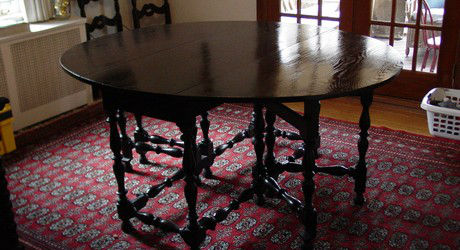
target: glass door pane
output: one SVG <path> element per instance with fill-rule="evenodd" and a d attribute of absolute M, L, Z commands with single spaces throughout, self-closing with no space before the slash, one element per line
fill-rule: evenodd
<path fill-rule="evenodd" d="M 281 22 L 293 22 L 295 18 L 297 23 L 302 23 L 318 25 L 322 25 L 324 26 L 338 28 L 340 15 L 340 0 L 280 0 L 281 6 Z"/>
<path fill-rule="evenodd" d="M 372 0 L 372 14 L 370 31 L 370 35 L 375 38 L 384 41 L 393 46 L 403 54 L 405 54 L 404 69 L 412 71 L 420 71 L 430 73 L 436 73 L 437 63 L 441 40 L 442 23 L 444 12 L 444 0 Z"/>
<path fill-rule="evenodd" d="M 439 56 L 439 52 L 441 44 L 441 39 L 440 32 L 432 30 L 421 29 L 419 32 L 419 38 L 420 40 L 419 45 L 419 49 L 417 55 L 417 63 L 416 70 L 424 72 L 437 73 L 437 65 Z"/>
<path fill-rule="evenodd" d="M 339 18 L 340 16 L 340 1 L 328 0 L 323 0 L 322 9 L 322 16 L 327 17 L 332 17 Z"/>
<path fill-rule="evenodd" d="M 318 16 L 318 9 L 319 5 L 318 4 L 318 0 L 301 0 L 301 14 L 306 15 Z"/>
<path fill-rule="evenodd" d="M 281 0 L 281 13 L 293 14 L 297 14 L 297 0 Z"/>
<path fill-rule="evenodd" d="M 391 0 L 373 0 L 372 9 L 373 7 L 372 14 L 372 20 L 375 21 L 385 21 L 389 22 L 391 20 L 391 16 L 392 4 Z"/>
<path fill-rule="evenodd" d="M 445 11 L 444 6 L 445 0 L 425 0 L 425 3 L 422 8 L 422 17 L 421 24 L 424 25 L 430 25 L 440 27 L 442 26 L 444 14 Z"/>

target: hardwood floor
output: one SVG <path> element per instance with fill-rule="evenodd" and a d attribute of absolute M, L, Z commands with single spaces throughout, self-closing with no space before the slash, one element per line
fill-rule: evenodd
<path fill-rule="evenodd" d="M 420 102 L 409 100 L 388 97 L 380 96 L 375 96 L 370 112 L 372 126 L 381 126 L 396 130 L 401 130 L 412 133 L 429 136 L 426 113 L 426 111 L 420 108 Z M 361 106 L 359 98 L 355 97 L 347 97 L 343 98 L 339 98 L 321 101 L 321 116 L 354 122 L 358 122 L 361 111 Z M 286 105 L 295 110 L 303 113 L 303 103 L 287 103 Z"/>

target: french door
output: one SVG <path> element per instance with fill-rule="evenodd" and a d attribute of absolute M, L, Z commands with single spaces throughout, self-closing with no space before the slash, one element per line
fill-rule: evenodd
<path fill-rule="evenodd" d="M 258 0 L 258 20 L 279 20 L 283 22 L 291 22 L 322 25 L 371 36 L 395 47 L 403 55 L 404 69 L 400 76 L 392 83 L 379 89 L 378 93 L 402 98 L 420 100 L 427 91 L 434 87 L 452 87 L 454 83 L 453 76 L 458 37 L 458 31 L 460 27 L 459 16 L 460 0 Z M 271 11 L 271 14 L 265 14 Z"/>

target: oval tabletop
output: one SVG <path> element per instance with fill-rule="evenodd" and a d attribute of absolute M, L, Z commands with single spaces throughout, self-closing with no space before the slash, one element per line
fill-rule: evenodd
<path fill-rule="evenodd" d="M 157 97 L 199 99 L 226 101 L 239 101 L 275 99 L 281 101 L 296 101 L 306 99 L 336 97 L 355 93 L 364 89 L 375 88 L 392 80 L 402 70 L 402 57 L 395 49 L 375 39 L 329 28 L 299 24 L 267 22 L 211 22 L 178 24 L 147 27 L 132 31 L 127 31 L 106 36 L 80 44 L 65 52 L 61 58 L 61 66 L 71 75 L 87 83 L 98 86 L 148 94 Z"/>

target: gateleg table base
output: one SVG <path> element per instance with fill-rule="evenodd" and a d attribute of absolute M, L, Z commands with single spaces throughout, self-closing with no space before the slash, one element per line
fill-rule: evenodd
<path fill-rule="evenodd" d="M 347 168 L 343 166 L 320 167 L 316 165 L 319 131 L 319 118 L 320 104 L 318 100 L 305 100 L 305 106 L 304 115 L 294 119 L 299 122 L 293 124 L 299 131 L 305 146 L 299 152 L 303 153 L 301 165 L 292 161 L 279 162 L 275 160 L 274 145 L 277 133 L 274 124 L 277 115 L 275 106 L 280 104 L 254 103 L 254 110 L 252 119 L 247 129 L 243 130 L 226 143 L 214 148 L 211 140 L 207 136 L 197 145 L 196 140 L 196 116 L 204 114 L 215 105 L 195 110 L 191 109 L 183 110 L 169 108 L 168 111 L 174 113 L 173 117 L 161 112 L 159 118 L 175 122 L 182 133 L 181 141 L 167 140 L 170 145 L 179 145 L 184 151 L 162 150 L 149 145 L 145 142 L 166 142 L 161 137 L 153 138 L 144 134 L 143 141 L 137 141 L 133 146 L 126 137 L 126 121 L 120 110 L 135 111 L 138 106 L 129 101 L 129 105 L 113 101 L 111 93 L 105 93 L 104 106 L 109 117 L 110 131 L 110 147 L 113 153 L 113 171 L 117 182 L 118 194 L 117 210 L 119 217 L 122 221 L 122 230 L 127 233 L 133 233 L 133 227 L 128 220 L 135 217 L 145 224 L 154 226 L 166 232 L 178 233 L 192 249 L 198 249 L 200 244 L 205 240 L 207 230 L 214 230 L 217 224 L 227 218 L 231 211 L 238 209 L 242 203 L 252 199 L 259 205 L 263 205 L 266 198 L 276 196 L 286 201 L 305 228 L 302 237 L 304 241 L 304 249 L 312 248 L 316 234 L 317 222 L 317 213 L 313 205 L 313 197 L 315 189 L 314 175 L 319 172 L 335 175 L 351 175 L 355 180 L 355 204 L 362 205 L 364 201 L 364 196 L 366 177 L 365 155 L 368 147 L 367 132 L 370 126 L 369 109 L 372 99 L 372 92 L 367 92 L 361 95 L 361 100 L 363 107 L 359 125 L 361 130 L 358 144 L 359 154 L 359 160 L 356 168 Z M 216 157 L 222 154 L 237 143 L 252 137 L 256 156 L 256 162 L 252 169 L 252 182 L 251 187 L 245 190 L 225 207 L 219 209 L 211 216 L 199 218 L 196 210 L 197 196 L 197 190 L 200 184 L 200 173 L 205 169 L 205 176 L 212 177 L 210 168 Z M 183 158 L 182 168 L 171 177 L 158 184 L 151 186 L 148 191 L 131 200 L 127 198 L 127 191 L 124 184 L 125 175 L 130 166 L 129 162 L 132 158 L 132 152 L 128 152 L 135 148 L 142 152 L 153 151 Z M 165 188 L 170 187 L 179 180 L 185 180 L 184 193 L 188 207 L 187 225 L 181 227 L 173 222 L 141 211 L 146 205 L 149 199 L 155 198 Z M 303 202 L 291 195 L 277 183 L 277 176 L 284 172 L 301 172 L 303 176 L 302 188 L 303 192 Z M 210 123 L 206 119 L 202 119 L 201 126 L 207 132 Z M 154 112 L 149 115 L 153 117 L 159 116 Z M 263 113 L 264 106 L 266 108 L 265 119 Z M 141 113 L 136 113 L 137 118 Z"/>

